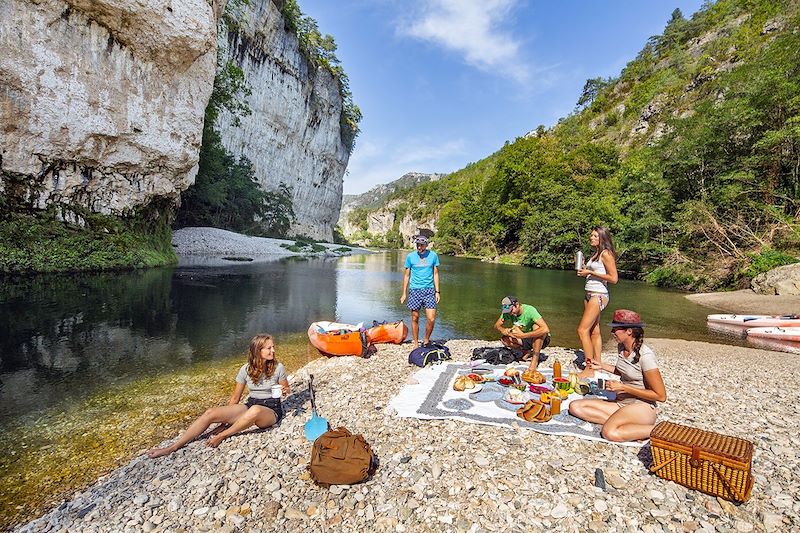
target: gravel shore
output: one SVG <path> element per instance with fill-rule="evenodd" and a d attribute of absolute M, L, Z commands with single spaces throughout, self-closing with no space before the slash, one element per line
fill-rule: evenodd
<path fill-rule="evenodd" d="M 188 227 L 177 230 L 173 233 L 172 243 L 176 253 L 182 259 L 187 256 L 221 257 L 225 256 L 254 259 L 266 256 L 321 255 L 338 256 L 345 255 L 371 253 L 368 249 L 347 246 L 352 249 L 347 253 L 341 250 L 345 246 L 340 244 L 317 243 L 325 247 L 326 251 L 313 253 L 307 252 L 293 252 L 280 245 L 293 245 L 296 241 L 281 239 L 249 236 L 221 229 L 209 227 Z"/>
<path fill-rule="evenodd" d="M 688 299 L 696 303 L 725 313 L 746 314 L 761 314 L 778 315 L 795 313 L 800 314 L 800 296 L 788 295 L 766 295 L 758 294 L 750 289 L 736 290 L 738 291 L 693 294 L 687 295 Z"/>
<path fill-rule="evenodd" d="M 286 402 L 287 416 L 278 428 L 235 436 L 211 450 L 201 438 L 173 455 L 153 460 L 140 455 L 41 518 L 21 527 L 19 531 L 374 531 L 690 531 L 797 531 L 800 526 L 800 440 L 795 429 L 800 421 L 800 391 L 780 381 L 793 370 L 793 360 L 782 353 L 688 341 L 653 339 L 646 341 L 657 353 L 669 396 L 658 417 L 755 441 L 753 498 L 739 507 L 648 474 L 649 450 L 539 434 L 531 431 L 446 421 L 425 421 L 395 417 L 386 405 L 416 369 L 406 364 L 408 346 L 380 346 L 377 354 L 368 360 L 348 357 L 314 360 L 289 378 L 294 392 Z M 306 468 L 312 446 L 303 437 L 303 425 L 311 415 L 305 387 L 310 372 L 316 377 L 319 414 L 355 433 L 362 433 L 382 462 L 373 479 L 351 487 L 320 488 L 310 481 Z M 492 342 L 455 340 L 448 342 L 455 360 L 468 360 L 472 349 Z M 551 347 L 546 367 L 557 357 L 567 369 L 573 351 Z M 608 486 L 605 491 L 594 486 L 595 468 L 603 468 Z"/>

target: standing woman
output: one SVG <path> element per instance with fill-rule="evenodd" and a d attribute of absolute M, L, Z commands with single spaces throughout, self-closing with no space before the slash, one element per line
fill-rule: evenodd
<path fill-rule="evenodd" d="M 590 244 L 595 251 L 584 267 L 576 275 L 586 278 L 584 301 L 584 311 L 577 330 L 583 348 L 586 363 L 592 362 L 601 364 L 602 340 L 599 325 L 600 313 L 607 305 L 609 301 L 608 283 L 614 284 L 618 283 L 618 277 L 616 263 L 616 254 L 610 233 L 604 226 L 595 226 L 592 230 L 590 237 Z"/>
<path fill-rule="evenodd" d="M 146 453 L 151 459 L 172 453 L 198 437 L 213 423 L 221 424 L 208 439 L 207 446 L 217 447 L 225 438 L 245 430 L 254 425 L 261 429 L 275 425 L 283 416 L 280 397 L 273 397 L 272 387 L 279 385 L 283 394 L 289 394 L 289 385 L 284 365 L 276 360 L 274 342 L 271 335 L 261 334 L 252 338 L 250 342 L 248 362 L 241 367 L 237 375 L 235 388 L 226 406 L 210 408 L 185 430 L 179 439 L 168 447 L 152 449 Z M 239 404 L 246 384 L 250 394 L 245 404 Z"/>

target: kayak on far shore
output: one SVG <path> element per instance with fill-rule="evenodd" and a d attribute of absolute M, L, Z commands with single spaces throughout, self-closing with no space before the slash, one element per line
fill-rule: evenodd
<path fill-rule="evenodd" d="M 754 337 L 772 339 L 785 341 L 800 342 L 800 327 L 760 327 L 758 328 L 751 328 L 747 330 L 748 337 Z"/>
<path fill-rule="evenodd" d="M 721 324 L 751 328 L 776 327 L 790 327 L 795 326 L 800 327 L 800 318 L 796 315 L 760 315 L 712 314 L 707 317 L 708 323 Z"/>

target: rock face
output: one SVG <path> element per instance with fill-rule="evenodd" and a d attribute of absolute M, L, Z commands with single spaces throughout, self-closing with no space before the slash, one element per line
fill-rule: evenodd
<path fill-rule="evenodd" d="M 342 207 L 338 223 L 344 236 L 348 239 L 361 230 L 364 225 L 351 223 L 348 215 L 356 208 L 365 208 L 374 210 L 367 215 L 366 226 L 367 231 L 373 235 L 384 235 L 394 227 L 396 216 L 396 208 L 403 202 L 399 200 L 393 200 L 383 206 L 384 202 L 389 195 L 397 191 L 408 189 L 427 181 L 436 181 L 442 178 L 446 174 L 410 172 L 389 183 L 379 185 L 360 195 L 347 195 L 343 198 Z M 420 221 L 415 220 L 410 214 L 405 213 L 399 222 L 398 230 L 407 242 L 411 243 L 411 237 L 417 234 L 419 228 L 425 228 L 435 231 L 435 219 Z M 357 239 L 353 241 L 363 245 L 367 243 Z"/>
<path fill-rule="evenodd" d="M 0 8 L 0 191 L 23 205 L 40 209 L 53 204 L 75 205 L 105 214 L 122 214 L 157 199 L 177 200 L 180 192 L 191 184 L 197 169 L 205 107 L 211 93 L 216 65 L 216 0 L 2 0 Z"/>
<path fill-rule="evenodd" d="M 296 219 L 291 232 L 325 240 L 332 240 L 334 226 L 338 218 L 342 194 L 342 180 L 349 157 L 348 149 L 342 142 L 340 128 L 342 105 L 338 82 L 326 69 L 312 67 L 301 54 L 296 36 L 284 28 L 284 20 L 274 0 L 253 0 L 233 15 L 235 22 L 220 36 L 219 43 L 225 57 L 234 61 L 242 68 L 252 92 L 247 101 L 252 114 L 241 118 L 240 126 L 234 126 L 232 116 L 224 114 L 219 117 L 218 126 L 224 146 L 236 156 L 245 156 L 252 162 L 257 178 L 264 189 L 273 191 L 283 182 L 292 189 L 294 210 Z"/>
<path fill-rule="evenodd" d="M 753 279 L 751 283 L 752 288 L 756 293 L 768 295 L 800 295 L 800 263 L 782 266 L 760 274 Z"/>

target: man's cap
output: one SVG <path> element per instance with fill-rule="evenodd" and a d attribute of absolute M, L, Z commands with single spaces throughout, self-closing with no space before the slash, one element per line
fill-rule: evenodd
<path fill-rule="evenodd" d="M 612 328 L 621 327 L 621 328 L 644 327 L 645 325 L 641 320 L 641 318 L 639 314 L 633 311 L 625 309 L 619 309 L 614 311 L 612 320 L 609 324 Z"/>
<path fill-rule="evenodd" d="M 422 244 L 426 245 L 429 243 L 429 239 L 423 235 L 418 235 L 414 237 L 414 240 L 415 244 Z"/>
<path fill-rule="evenodd" d="M 502 313 L 509 313 L 514 305 L 518 303 L 518 299 L 515 297 L 510 295 L 503 298 L 501 302 L 501 309 Z"/>

